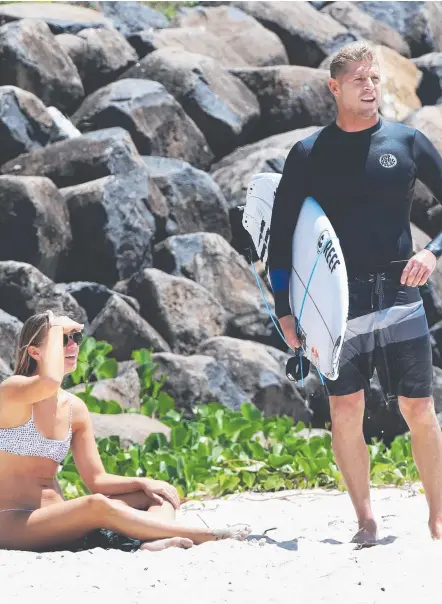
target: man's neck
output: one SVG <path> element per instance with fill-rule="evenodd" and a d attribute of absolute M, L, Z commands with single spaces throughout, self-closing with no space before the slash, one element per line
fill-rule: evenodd
<path fill-rule="evenodd" d="M 348 115 L 343 115 L 338 113 L 336 120 L 337 126 L 342 130 L 349 132 L 356 132 L 365 130 L 371 128 L 377 124 L 380 118 L 379 114 L 377 113 L 369 118 L 361 118 L 360 116 Z"/>

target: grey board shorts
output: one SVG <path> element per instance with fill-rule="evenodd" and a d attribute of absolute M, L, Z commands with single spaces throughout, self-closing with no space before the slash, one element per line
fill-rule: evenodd
<path fill-rule="evenodd" d="M 325 384 L 330 395 L 345 395 L 357 392 L 363 389 L 367 392 L 375 369 L 385 398 L 399 396 L 415 398 L 432 396 L 432 353 L 430 336 L 425 312 L 419 288 L 400 285 L 400 274 L 392 275 L 388 273 L 368 273 L 359 277 L 349 277 L 349 315 L 340 362 L 339 378 L 335 381 L 326 379 Z"/>

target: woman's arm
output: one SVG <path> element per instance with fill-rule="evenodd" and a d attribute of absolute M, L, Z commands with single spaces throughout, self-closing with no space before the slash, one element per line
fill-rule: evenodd
<path fill-rule="evenodd" d="M 86 487 L 93 493 L 99 493 L 109 496 L 116 496 L 142 490 L 153 504 L 161 505 L 165 499 L 178 509 L 180 505 L 180 499 L 175 487 L 163 481 L 142 477 L 123 477 L 107 473 L 104 467 L 99 454 L 95 439 L 91 417 L 86 405 L 82 400 L 71 394 L 73 405 L 73 435 L 71 447 L 77 469 Z"/>
<path fill-rule="evenodd" d="M 32 404 L 37 401 L 46 399 L 56 393 L 60 386 L 63 379 L 64 361 L 62 341 L 63 343 L 63 328 L 57 324 L 49 327 L 46 341 L 41 347 L 41 356 L 40 373 L 34 376 L 14 375 L 4 380 L 0 386 L 0 400 L 15 403 Z"/>
<path fill-rule="evenodd" d="M 31 404 L 49 398 L 57 392 L 62 382 L 64 375 L 64 361 L 63 334 L 83 329 L 83 325 L 67 317 L 55 317 L 49 311 L 47 333 L 42 344 L 38 346 L 29 345 L 27 354 L 32 353 L 39 364 L 38 374 L 33 376 L 13 375 L 5 379 L 0 386 L 0 402 Z"/>
<path fill-rule="evenodd" d="M 71 447 L 76 467 L 86 487 L 93 493 L 100 493 L 104 495 L 119 495 L 146 489 L 142 488 L 142 480 L 136 477 L 123 477 L 107 473 L 101 460 L 96 443 L 90 413 L 85 403 L 77 397 L 71 394 L 73 406 L 73 435 Z"/>

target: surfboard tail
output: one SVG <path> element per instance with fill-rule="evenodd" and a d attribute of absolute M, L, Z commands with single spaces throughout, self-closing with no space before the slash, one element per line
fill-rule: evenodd
<path fill-rule="evenodd" d="M 245 230 L 249 233 L 256 255 L 264 265 L 267 273 L 268 267 L 268 251 L 270 239 L 270 229 L 273 205 L 275 194 L 281 178 L 281 174 L 273 173 L 260 173 L 253 176 L 247 187 L 246 202 L 242 210 L 243 214 L 242 219 L 242 223 Z"/>

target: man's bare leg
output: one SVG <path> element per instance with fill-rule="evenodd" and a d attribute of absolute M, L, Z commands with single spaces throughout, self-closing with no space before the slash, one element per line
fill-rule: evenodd
<path fill-rule="evenodd" d="M 366 544 L 375 543 L 377 539 L 377 527 L 371 507 L 370 494 L 370 461 L 367 447 L 363 435 L 363 420 L 365 404 L 364 391 L 342 396 L 330 396 L 330 405 L 332 424 L 332 439 L 334 455 L 338 466 L 341 472 L 357 515 L 359 529 L 351 542 Z"/>
<path fill-rule="evenodd" d="M 429 526 L 432 538 L 438 540 L 442 539 L 442 436 L 435 412 L 433 398 L 413 398 L 399 397 L 399 407 L 410 430 L 413 456 L 423 484 L 429 508 Z"/>

